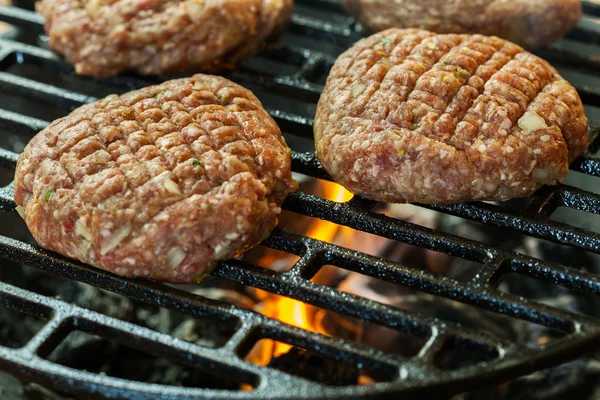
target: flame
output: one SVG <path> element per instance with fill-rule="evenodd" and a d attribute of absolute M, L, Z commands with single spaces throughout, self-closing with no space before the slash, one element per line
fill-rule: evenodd
<path fill-rule="evenodd" d="M 306 304 L 296 300 L 281 296 L 275 295 L 270 295 L 266 301 L 266 306 L 263 312 L 266 316 L 273 318 L 290 325 L 308 330 L 315 331 L 314 325 L 312 324 Z M 279 342 L 271 341 L 272 348 L 267 350 L 268 353 L 263 365 L 267 365 L 272 357 L 277 357 L 287 353 L 292 347 L 291 345 Z"/>
<path fill-rule="evenodd" d="M 257 289 L 256 296 L 261 300 L 261 313 L 268 317 L 276 319 L 284 323 L 311 331 L 323 333 L 323 329 L 314 324 L 316 310 L 311 306 L 296 300 Z M 268 365 L 271 359 L 287 353 L 293 346 L 281 342 L 261 340 L 251 351 L 245 359 L 259 365 Z M 321 241 L 332 242 L 345 228 L 328 221 L 316 220 L 310 227 L 305 235 Z M 349 201 L 353 195 L 340 185 L 330 182 L 322 181 L 323 198 L 341 203 Z M 268 254 L 262 262 L 272 260 Z"/>
<path fill-rule="evenodd" d="M 328 221 L 318 220 L 313 224 L 305 234 L 305 235 L 315 239 L 328 242 L 332 242 L 338 233 L 340 229 L 348 229 L 348 228 L 337 225 Z M 322 181 L 323 198 L 337 202 L 344 203 L 350 200 L 354 195 L 348 191 L 343 187 L 335 183 L 327 181 Z"/>

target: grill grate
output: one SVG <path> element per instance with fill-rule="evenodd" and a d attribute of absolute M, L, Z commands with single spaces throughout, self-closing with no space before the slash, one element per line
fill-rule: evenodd
<path fill-rule="evenodd" d="M 600 276 L 587 271 L 570 268 L 392 218 L 373 212 L 376 203 L 356 197 L 342 204 L 300 192 L 288 196 L 284 209 L 417 246 L 450 254 L 481 264 L 480 272 L 469 282 L 460 282 L 279 229 L 263 245 L 301 257 L 289 272 L 277 273 L 240 261 L 223 262 L 213 275 L 295 299 L 426 339 L 426 344 L 415 358 L 407 359 L 293 327 L 253 312 L 156 283 L 121 278 L 8 237 L 0 236 L 0 256 L 144 302 L 179 311 L 193 317 L 213 319 L 240 327 L 223 347 L 211 350 L 0 282 L 0 305 L 50 320 L 25 347 L 16 350 L 0 347 L 0 368 L 26 379 L 63 390 L 99 394 L 107 398 L 168 399 L 215 398 L 372 398 L 450 394 L 521 375 L 570 360 L 600 345 L 600 322 L 594 318 L 551 307 L 496 290 L 504 275 L 514 273 L 559 285 L 585 294 L 600 295 Z M 269 109 L 293 149 L 309 150 L 312 137 L 312 111 L 322 89 L 322 80 L 338 54 L 362 35 L 361 28 L 344 15 L 337 0 L 297 0 L 297 11 L 282 47 L 270 50 L 227 76 L 253 89 L 262 100 L 269 95 L 278 100 L 282 107 Z M 309 281 L 320 267 L 329 264 L 490 311 L 533 322 L 567 334 L 547 346 L 533 347 L 507 341 L 452 323 L 426 317 L 342 292 Z M 63 367 L 42 359 L 72 330 L 86 331 L 186 365 L 203 365 L 228 376 L 236 376 L 256 387 L 252 392 L 181 388 L 126 381 Z M 25 9 L 1 7 L 0 19 L 20 28 L 20 33 L 0 39 L 0 92 L 58 108 L 63 114 L 102 95 L 92 79 L 74 76 L 70 67 L 45 47 L 37 35 L 43 32 L 41 17 Z M 435 210 L 600 254 L 600 234 L 550 220 L 557 207 L 566 207 L 600 215 L 600 195 L 563 184 L 538 191 L 525 211 L 512 211 L 504 207 L 480 202 L 450 206 L 430 206 Z M 245 353 L 261 337 L 277 340 L 389 375 L 390 379 L 370 386 L 329 387 L 242 360 Z M 600 47 L 592 45 L 600 36 L 600 6 L 584 1 L 586 16 L 569 37 L 541 54 L 564 68 L 560 71 L 569 79 L 599 66 Z M 449 341 L 461 341 L 477 351 L 493 355 L 492 362 L 445 372 L 434 365 L 433 359 Z M 0 108 L 0 128 L 30 138 L 49 122 Z M 600 150 L 600 119 L 590 112 L 592 143 L 587 153 L 574 163 L 572 170 L 600 177 L 600 158 L 594 154 Z M 328 179 L 312 152 L 293 153 L 293 171 L 318 178 Z M 156 83 L 150 79 L 129 76 L 101 80 L 102 85 L 124 91 Z M 600 86 L 581 79 L 572 79 L 589 109 L 600 105 Z M 0 190 L 0 212 L 15 213 L 11 184 Z M 0 148 L 0 167 L 14 171 L 17 153 Z M 75 78 L 79 89 L 73 92 L 65 82 L 56 83 L 49 78 L 56 71 Z M 290 112 L 284 106 L 291 98 L 305 104 L 305 113 Z M 29 63 L 42 69 L 39 75 L 24 76 L 21 69 Z M 283 75 L 268 66 L 275 62 L 291 73 Z"/>

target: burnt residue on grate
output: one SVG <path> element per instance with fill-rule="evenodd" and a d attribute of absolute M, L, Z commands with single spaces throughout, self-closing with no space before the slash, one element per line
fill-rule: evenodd
<path fill-rule="evenodd" d="M 263 245 L 299 257 L 291 269 L 277 273 L 239 259 L 222 263 L 211 278 L 244 288 L 251 287 L 293 298 L 342 317 L 324 322 L 332 326 L 349 320 L 377 326 L 415 339 L 412 354 L 371 348 L 365 340 L 357 345 L 347 331 L 328 336 L 293 327 L 252 311 L 244 298 L 216 297 L 198 288 L 191 290 L 138 280 L 124 279 L 45 251 L 11 228 L 1 230 L 0 249 L 3 265 L 45 280 L 47 272 L 64 280 L 59 300 L 44 282 L 25 291 L 20 274 L 0 273 L 0 306 L 13 310 L 6 320 L 27 327 L 18 343 L 0 343 L 0 368 L 23 379 L 78 395 L 141 399 L 244 398 L 387 398 L 427 396 L 447 396 L 561 364 L 597 349 L 600 344 L 600 325 L 595 306 L 600 290 L 599 264 L 600 234 L 591 217 L 600 214 L 600 195 L 585 180 L 600 177 L 600 78 L 596 76 L 598 66 L 600 27 L 596 21 L 600 10 L 593 2 L 583 2 L 587 14 L 572 34 L 539 54 L 551 61 L 580 92 L 591 124 L 591 147 L 572 167 L 572 175 L 566 183 L 542 189 L 531 198 L 517 204 L 470 203 L 451 206 L 430 206 L 431 212 L 456 218 L 465 226 L 478 227 L 469 232 L 398 218 L 380 210 L 381 205 L 356 197 L 342 204 L 302 191 L 290 196 L 284 204 L 285 211 L 338 224 L 386 240 L 385 255 L 373 255 L 278 228 Z M 2 217 L 15 218 L 10 177 L 23 144 L 50 121 L 81 105 L 110 93 L 121 93 L 163 80 L 128 76 L 99 80 L 73 75 L 72 68 L 47 48 L 40 17 L 31 12 L 33 1 L 18 3 L 19 8 L 0 8 L 0 19 L 16 27 L 0 38 L 0 168 L 5 169 L 0 196 Z M 255 92 L 281 127 L 293 151 L 294 172 L 328 181 L 313 152 L 312 118 L 325 78 L 336 56 L 362 35 L 365 30 L 344 14 L 338 0 L 298 0 L 292 25 L 280 44 L 225 75 Z M 414 268 L 407 259 L 392 260 L 396 242 L 426 252 L 453 256 L 473 270 L 467 277 Z M 263 339 L 293 345 L 286 355 L 263 368 L 247 360 L 247 353 Z M 329 265 L 358 274 L 336 287 L 325 286 L 311 278 Z M 88 348 L 113 358 L 119 365 L 119 355 L 141 360 L 139 365 L 124 369 L 76 357 Z M 565 364 L 564 380 L 594 379 L 598 367 L 592 360 Z M 407 296 L 383 302 L 363 297 L 357 287 L 381 293 L 398 290 Z M 199 336 L 197 321 L 211 327 L 209 338 Z M 428 313 L 429 305 L 444 305 L 450 312 Z M 542 371 L 527 378 L 539 384 L 546 377 Z M 369 375 L 371 385 L 355 385 L 362 375 Z M 578 210 L 579 218 L 564 214 L 564 210 Z M 161 315 L 159 309 L 177 313 L 178 317 Z M 171 327 L 147 322 L 165 319 Z M 467 355 L 466 363 L 458 363 L 456 354 Z M 294 371 L 294 363 L 303 361 L 305 366 Z M 86 284 L 67 296 L 71 287 Z M 335 373 L 336 380 L 321 379 Z"/>

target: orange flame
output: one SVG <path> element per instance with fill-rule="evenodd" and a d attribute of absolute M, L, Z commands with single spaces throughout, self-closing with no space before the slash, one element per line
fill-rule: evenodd
<path fill-rule="evenodd" d="M 268 317 L 276 319 L 284 323 L 311 331 L 317 332 L 322 331 L 313 323 L 315 312 L 311 306 L 299 301 L 290 298 L 269 293 L 261 290 L 257 290 L 257 297 L 263 299 L 261 313 Z M 250 352 L 246 359 L 259 365 L 268 365 L 272 357 L 276 357 L 288 353 L 292 346 L 284 343 L 271 341 L 267 342 L 263 340 Z M 344 227 L 335 224 L 328 221 L 316 220 L 311 226 L 305 235 L 321 241 L 332 242 Z M 330 182 L 323 181 L 323 198 L 342 203 L 350 200 L 353 195 L 340 185 Z"/>
<path fill-rule="evenodd" d="M 313 224 L 305 234 L 305 235 L 315 239 L 328 242 L 332 242 L 341 228 L 345 228 L 328 221 L 320 220 Z M 323 193 L 323 198 L 337 202 L 344 203 L 350 200 L 354 195 L 348 191 L 343 187 L 335 183 L 327 181 L 322 181 Z"/>

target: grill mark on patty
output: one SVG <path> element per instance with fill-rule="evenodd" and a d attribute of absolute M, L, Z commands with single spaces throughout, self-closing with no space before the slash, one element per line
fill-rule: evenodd
<path fill-rule="evenodd" d="M 178 183 L 181 194 L 168 193 L 179 202 L 197 194 L 202 195 L 218 191 L 221 185 L 219 179 L 219 171 L 213 171 L 209 174 L 207 170 L 203 167 L 211 187 L 207 192 L 185 192 L 184 177 L 176 175 L 177 167 L 187 161 L 172 165 L 168 160 L 169 156 L 163 147 L 159 144 L 161 139 L 174 133 L 180 132 L 191 124 L 177 124 L 172 119 L 173 115 L 170 111 L 174 108 L 189 115 L 200 107 L 209 105 L 220 106 L 222 110 L 213 110 L 214 117 L 210 120 L 217 120 L 224 124 L 206 132 L 206 137 L 210 139 L 209 146 L 212 151 L 216 152 L 220 159 L 227 157 L 238 157 L 228 152 L 222 152 L 223 147 L 236 142 L 246 141 L 238 132 L 227 138 L 232 140 L 220 140 L 220 144 L 215 143 L 214 132 L 224 128 L 234 128 L 238 131 L 244 130 L 240 118 L 246 121 L 254 114 L 260 118 L 262 111 L 258 107 L 257 100 L 250 97 L 243 97 L 240 91 L 234 91 L 235 97 L 228 100 L 224 106 L 217 97 L 213 103 L 203 104 L 193 108 L 186 106 L 181 103 L 182 94 L 185 98 L 185 90 L 190 87 L 190 95 L 211 89 L 205 88 L 194 90 L 192 86 L 178 87 L 176 82 L 165 86 L 163 92 L 175 90 L 163 104 L 176 103 L 167 110 L 162 110 L 164 117 L 158 122 L 166 130 L 161 130 L 160 135 L 155 137 L 149 137 L 153 144 L 141 146 L 136 152 L 127 141 L 128 134 L 123 131 L 120 125 L 123 121 L 118 122 L 124 114 L 120 112 L 112 117 L 108 125 L 119 129 L 119 139 L 110 143 L 121 142 L 122 150 L 128 150 L 123 155 L 129 154 L 133 157 L 127 164 L 132 162 L 143 166 L 149 178 L 140 184 L 135 184 L 128 177 L 129 169 L 122 163 L 117 163 L 117 159 L 109 161 L 98 173 L 104 173 L 108 170 L 113 168 L 120 172 L 127 184 L 127 188 L 133 196 L 139 196 L 141 191 L 150 190 L 158 185 L 159 189 L 162 182 L 158 181 L 164 173 L 168 173 L 175 177 L 174 182 Z M 74 147 L 83 141 L 94 137 L 103 145 L 103 149 L 113 156 L 118 149 L 110 149 L 99 133 L 99 129 L 88 118 L 79 122 L 87 124 L 93 133 L 89 135 L 85 134 L 61 153 L 63 157 L 71 155 Z M 165 202 L 163 197 L 160 202 L 161 206 L 146 218 L 137 220 L 137 226 L 143 226 L 176 202 Z M 97 109 L 109 115 L 111 111 L 116 111 L 123 107 L 123 102 L 116 101 Z M 126 116 L 132 116 L 128 121 L 137 122 L 139 130 L 147 134 L 147 130 L 142 130 L 144 121 L 138 113 L 127 112 Z M 69 174 L 67 166 L 61 163 L 61 167 L 74 183 L 74 192 L 79 193 L 83 180 L 79 180 Z M 229 111 L 224 108 L 231 105 L 237 97 L 247 101 L 256 108 L 251 109 L 248 104 L 234 105 L 241 109 Z M 114 197 L 124 193 L 121 191 L 106 198 L 94 206 L 101 208 L 114 201 Z M 150 98 L 148 94 L 127 105 L 129 111 L 134 110 L 137 104 Z M 156 152 L 157 156 L 148 160 L 140 157 L 140 151 L 151 151 Z M 152 171 L 148 168 L 148 164 L 156 160 L 160 171 Z M 183 143 L 191 154 L 196 153 L 192 147 L 193 143 Z M 198 123 L 202 128 L 202 120 L 191 117 L 191 123 Z M 236 121 L 236 125 L 228 125 L 224 123 Z M 226 89 L 223 85 L 214 94 Z M 254 149 L 254 157 L 259 156 Z M 88 108 L 82 113 L 87 114 Z M 197 140 L 203 139 L 201 135 Z"/>
<path fill-rule="evenodd" d="M 376 96 L 380 98 L 388 98 L 395 85 L 391 85 L 387 90 L 378 90 L 386 79 L 393 68 L 405 66 L 408 60 L 422 63 L 425 67 L 422 72 L 415 79 L 407 78 L 415 82 L 407 86 L 410 94 L 399 107 L 407 106 L 409 115 L 414 115 L 416 109 L 425 105 L 426 111 L 418 120 L 402 121 L 411 124 L 419 126 L 427 113 L 436 109 L 414 98 L 418 96 L 417 88 L 420 83 L 425 84 L 422 80 L 428 72 L 435 71 L 450 73 L 449 69 L 463 69 L 459 64 L 442 64 L 441 60 L 455 55 L 462 61 L 466 58 L 470 59 L 474 65 L 471 71 L 464 69 L 470 76 L 460 77 L 462 80 L 460 85 L 453 88 L 454 93 L 449 101 L 445 101 L 437 94 L 432 91 L 433 87 L 424 87 L 422 93 L 429 94 L 444 102 L 444 111 L 451 105 L 462 88 L 469 85 L 469 79 L 476 74 L 478 69 L 497 53 L 493 52 L 487 56 L 475 49 L 468 47 L 478 44 L 487 44 L 482 41 L 483 37 L 477 36 L 470 38 L 464 35 L 446 35 L 441 37 L 430 34 L 422 34 L 422 40 L 412 47 L 407 57 L 396 65 L 392 65 L 368 101 L 372 100 Z M 445 112 L 439 111 L 436 119 L 432 119 L 423 129 L 418 129 L 418 133 L 435 141 L 440 142 L 458 151 L 462 151 L 465 146 L 458 146 L 447 139 L 441 138 L 435 131 L 435 125 Z M 477 52 L 486 58 L 481 63 L 471 56 L 460 53 L 466 48 Z M 418 59 L 422 51 L 426 52 L 430 60 Z M 400 44 L 415 39 L 411 36 L 401 39 Z M 405 126 L 399 125 L 395 122 L 388 121 L 400 128 L 408 128 Z M 483 87 L 492 78 L 491 76 L 484 80 Z M 449 41 L 459 41 L 448 48 Z M 435 53 L 438 48 L 444 48 L 445 51 Z M 474 161 L 467 154 L 468 161 Z M 392 57 L 382 58 L 387 61 Z M 474 101 L 481 95 L 480 91 Z M 461 117 L 455 126 L 462 121 Z M 369 103 L 364 108 L 369 109 Z M 449 68 L 443 69 L 445 65 Z M 364 112 L 360 115 L 364 117 Z M 386 114 L 384 119 L 388 119 Z"/>
<path fill-rule="evenodd" d="M 502 140 L 500 146 L 504 147 L 509 137 L 514 136 L 522 143 L 528 147 L 531 148 L 527 142 L 523 139 L 522 135 L 516 135 L 519 129 L 518 122 L 528 110 L 531 104 L 535 103 L 540 95 L 545 89 L 545 88 L 553 83 L 557 79 L 549 74 L 548 80 L 543 78 L 544 77 L 539 77 L 541 81 L 541 85 L 535 88 L 536 94 L 530 99 L 528 104 L 525 108 L 516 118 L 510 130 L 508 130 L 508 135 L 500 138 L 504 140 Z M 497 138 L 497 136 L 488 136 L 483 138 L 488 141 L 488 143 L 492 140 Z M 496 96 L 501 97 L 511 102 L 511 100 L 502 95 L 495 94 Z M 561 136 L 564 140 L 563 134 L 561 129 Z M 483 122 L 485 123 L 487 119 L 483 118 Z M 527 97 L 529 97 L 524 92 L 523 94 Z"/>
<path fill-rule="evenodd" d="M 453 124 L 452 129 L 455 130 L 458 124 L 463 121 L 465 117 L 469 112 L 477 100 L 485 91 L 485 85 L 506 65 L 512 61 L 519 51 L 513 51 L 508 53 L 504 50 L 507 46 L 514 50 L 515 50 L 516 46 L 508 44 L 497 50 L 495 54 L 486 62 L 479 66 L 475 72 L 474 76 L 482 80 L 483 82 L 480 89 L 475 87 L 468 83 L 469 86 L 474 88 L 477 92 L 477 96 L 469 101 L 468 107 L 465 107 L 463 112 L 456 117 L 456 123 Z M 494 72 L 490 74 L 488 73 L 489 76 L 482 78 L 480 73 L 484 73 L 480 69 L 489 67 L 492 64 L 494 68 Z M 502 61 L 493 60 L 499 56 L 503 56 Z"/>
<path fill-rule="evenodd" d="M 42 246 L 125 276 L 148 276 L 172 282 L 191 282 L 199 272 L 208 272 L 217 262 L 251 246 L 264 239 L 273 228 L 284 197 L 296 187 L 290 172 L 290 152 L 277 126 L 251 92 L 221 77 L 197 75 L 191 78 L 173 81 L 81 107 L 64 119 L 53 123 L 34 138 L 19 158 L 15 179 L 15 200 L 25 208 L 26 223 Z M 61 141 L 62 151 L 56 145 L 70 119 L 82 124 L 75 128 L 68 138 Z M 165 186 L 166 172 L 178 183 L 178 188 Z M 57 191 L 48 200 L 44 199 L 47 189 Z M 171 104 L 164 112 L 156 110 L 163 104 Z M 153 99 L 158 92 L 165 93 L 163 98 Z M 68 174 L 69 170 L 76 172 L 74 178 Z M 204 165 L 192 162 L 195 157 Z M 156 122 L 160 125 L 151 126 L 148 121 Z M 94 165 L 102 161 L 100 170 Z"/>
<path fill-rule="evenodd" d="M 462 119 L 455 125 L 458 126 L 461 122 L 468 123 L 476 129 L 471 138 L 459 138 L 459 135 L 453 135 L 450 139 L 462 152 L 474 145 L 474 141 L 481 139 L 482 134 L 482 130 L 485 124 L 490 124 L 494 126 L 496 132 L 496 136 L 490 136 L 482 138 L 488 140 L 488 145 L 490 140 L 498 138 L 498 134 L 502 130 L 506 130 L 507 134 L 503 137 L 505 142 L 511 135 L 512 129 L 527 110 L 526 107 L 518 113 L 515 119 L 511 119 L 511 126 L 506 129 L 501 128 L 501 126 L 485 117 L 488 113 L 487 108 L 492 104 L 490 100 L 499 98 L 503 99 L 509 103 L 517 106 L 521 108 L 516 102 L 500 93 L 489 93 L 487 86 L 474 100 Z M 498 74 L 502 72 L 505 67 L 513 61 L 517 54 L 503 66 L 485 82 L 485 87 L 490 82 L 494 82 Z M 486 107 L 485 114 L 479 113 L 478 108 L 479 103 Z"/>
<path fill-rule="evenodd" d="M 464 122 L 471 122 L 465 119 L 470 116 L 482 119 L 483 123 L 490 123 L 481 115 L 475 112 L 475 108 L 482 95 L 488 94 L 486 89 L 487 83 L 498 79 L 498 73 L 505 72 L 504 80 L 498 80 L 498 82 L 509 86 L 523 97 L 529 99 L 528 104 L 531 104 L 551 81 L 547 82 L 544 86 L 535 88 L 536 94 L 532 97 L 504 81 L 509 78 L 514 78 L 519 76 L 504 69 L 521 55 L 526 54 L 520 51 L 507 54 L 509 58 L 498 63 L 496 72 L 483 80 L 483 92 L 469 84 L 469 80 L 477 75 L 477 71 L 502 50 L 496 46 L 519 48 L 515 45 L 508 45 L 502 42 L 489 44 L 491 39 L 476 35 L 464 42 L 468 36 L 462 35 L 455 35 L 460 38 L 460 42 L 441 54 L 433 64 L 416 59 L 418 52 L 430 43 L 424 43 L 435 35 L 426 35 L 416 45 L 411 48 L 407 57 L 396 65 L 391 66 L 381 82 L 375 84 L 376 88 L 368 99 L 361 116 L 366 112 L 372 99 L 376 96 L 384 98 L 388 97 L 389 93 L 379 90 L 393 68 L 403 66 L 409 60 L 423 63 L 425 67 L 424 71 L 417 77 L 414 84 L 408 86 L 410 94 L 400 106 L 407 105 L 410 114 L 414 116 L 414 112 L 420 107 L 424 107 L 426 111 L 417 120 L 405 121 L 419 126 L 417 133 L 444 144 L 462 153 L 468 146 L 466 142 L 452 140 L 454 134 L 447 138 L 442 137 L 436 133 L 435 125 L 446 112 L 438 112 L 436 117 L 422 126 L 420 126 L 428 113 L 439 111 L 434 107 L 417 99 L 418 94 L 417 87 L 421 84 L 427 84 L 422 81 L 427 73 L 434 71 L 451 72 L 443 69 L 443 65 L 458 69 L 469 76 L 460 76 L 460 85 L 453 87 L 454 94 L 450 101 L 446 101 L 433 91 L 433 86 L 426 87 L 420 92 L 431 95 L 445 104 L 445 111 L 453 103 L 463 87 L 473 87 L 478 93 L 476 97 L 470 101 L 471 105 L 463 115 L 456 119 L 455 127 Z M 454 55 L 461 60 L 464 66 L 464 60 L 470 60 L 474 65 L 471 70 L 464 68 L 457 64 L 443 64 L 441 60 Z M 477 50 L 470 47 L 479 44 L 492 46 L 496 43 L 495 51 L 487 56 Z M 514 135 L 527 145 L 519 135 L 515 135 L 514 125 L 527 112 L 527 106 L 522 109 L 505 138 L 503 145 L 509 136 Z M 471 55 L 462 53 L 465 49 L 476 51 L 486 59 L 479 61 Z M 390 55 L 377 60 L 365 75 L 375 66 L 391 59 Z M 481 135 L 482 125 L 470 123 L 477 129 L 475 140 Z M 502 97 L 511 102 L 517 104 L 514 100 L 497 93 L 489 93 L 489 95 Z M 406 41 L 415 40 L 411 35 L 402 39 L 394 49 Z M 476 161 L 466 152 L 468 160 L 472 162 Z M 376 41 L 372 40 L 375 44 L 374 52 L 378 53 Z M 400 128 L 407 128 L 396 123 L 391 123 Z M 525 68 L 520 62 L 518 68 Z M 444 39 L 453 35 L 444 35 Z M 364 55 L 361 59 L 368 58 Z"/>
<path fill-rule="evenodd" d="M 565 98 L 568 94 L 561 90 L 557 95 L 550 93 L 550 89 L 554 86 L 562 85 L 562 82 L 556 81 L 549 85 L 542 91 L 537 97 L 546 96 L 552 99 L 551 103 L 555 105 L 560 103 L 560 107 L 568 114 L 567 118 L 562 118 L 556 114 L 556 108 L 551 112 L 556 116 L 557 124 L 563 133 L 563 136 L 570 152 L 578 152 L 582 150 L 581 146 L 582 144 L 580 138 L 576 137 L 579 132 L 571 132 L 566 130 L 564 125 L 574 117 L 576 111 L 581 112 L 584 112 L 583 105 L 569 107 L 565 101 Z M 577 145 L 574 148 L 573 145 Z"/>
<path fill-rule="evenodd" d="M 353 85 L 371 72 L 374 67 L 381 66 L 381 60 L 386 60 L 390 58 L 392 54 L 400 49 L 404 49 L 405 57 L 398 57 L 403 60 L 410 55 L 413 50 L 424 40 L 433 35 L 429 33 L 418 32 L 421 34 L 407 36 L 395 35 L 385 39 L 390 39 L 389 45 L 393 43 L 391 52 L 384 52 L 383 50 L 387 44 L 381 42 L 377 45 L 382 49 L 377 48 L 375 52 L 380 58 L 373 59 L 374 50 L 369 47 L 368 39 L 364 39 L 356 45 L 365 47 L 359 48 L 358 53 L 346 58 L 342 54 L 340 62 L 346 62 L 345 71 L 337 75 L 330 74 L 328 78 L 328 82 L 340 81 L 338 85 L 343 88 L 349 85 Z M 350 108 L 358 108 L 360 109 L 352 112 L 355 116 L 359 116 L 368 108 L 368 104 L 372 98 L 368 94 L 362 97 L 363 91 L 359 95 L 352 99 L 352 104 Z M 354 69 L 358 63 L 367 61 L 372 58 L 371 63 L 360 70 L 363 71 L 357 80 L 348 80 L 346 77 L 348 72 Z M 370 80 L 365 83 L 372 83 L 379 85 L 383 83 L 384 79 L 380 81 Z M 402 45 L 408 42 L 409 46 L 405 49 Z M 379 93 L 377 86 L 373 93 Z M 415 39 L 416 38 L 418 42 L 412 43 Z"/>
<path fill-rule="evenodd" d="M 148 167 L 148 163 L 157 158 L 155 157 L 149 160 L 143 160 L 140 156 L 140 150 L 148 145 L 143 145 L 136 151 L 131 147 L 128 141 L 128 136 L 133 133 L 141 131 L 147 134 L 145 130 L 142 130 L 138 116 L 135 112 L 135 106 L 147 98 L 142 98 L 132 104 L 130 104 L 126 115 L 132 117 L 132 119 L 126 119 L 119 122 L 115 121 L 115 117 L 119 120 L 120 114 L 114 116 L 110 118 L 110 125 L 104 127 L 109 127 L 116 128 L 119 132 L 115 138 L 116 140 L 103 141 L 98 128 L 95 129 L 96 133 L 94 136 L 98 137 L 105 145 L 105 149 L 111 156 L 111 161 L 108 162 L 106 168 L 97 173 L 101 173 L 113 168 L 120 172 L 126 183 L 127 189 L 131 196 L 136 196 L 136 192 L 145 185 L 154 185 L 154 180 L 163 173 L 169 170 L 164 159 L 161 159 L 162 172 L 158 173 L 153 173 Z M 142 182 L 135 183 L 129 178 L 129 173 L 136 173 L 125 166 L 130 165 L 137 166 L 141 166 L 148 178 L 142 178 Z M 116 102 L 120 104 L 113 103 L 109 103 L 107 107 L 103 107 L 97 108 L 110 116 L 110 112 L 118 110 L 123 107 L 123 103 Z M 126 194 L 121 191 L 103 199 L 103 200 L 95 206 L 101 209 L 115 200 L 112 199 L 119 195 Z M 134 122 L 139 126 L 131 133 L 126 133 L 121 126 L 126 121 Z M 119 157 L 130 155 L 131 158 L 126 162 L 118 162 Z M 113 160 L 116 151 L 122 153 L 120 156 Z M 150 139 L 154 147 L 158 149 L 156 145 L 156 140 Z M 83 179 L 76 189 L 78 194 Z M 136 215 L 140 213 L 136 203 Z M 109 150 L 112 144 L 113 150 Z M 129 222 L 133 221 L 132 217 Z"/>
<path fill-rule="evenodd" d="M 357 53 L 360 60 L 369 60 L 369 53 L 379 53 L 382 41 L 411 43 L 418 31 L 391 29 L 364 40 L 342 55 L 333 67 L 318 108 L 315 120 L 315 135 L 318 155 L 325 169 L 336 179 L 358 194 L 382 201 L 452 202 L 475 199 L 501 199 L 529 194 L 542 183 L 550 183 L 563 178 L 567 157 L 563 124 L 567 124 L 576 132 L 570 133 L 575 151 L 581 150 L 584 117 L 576 92 L 544 61 L 501 39 L 474 35 L 438 35 L 433 39 L 420 41 L 405 59 L 398 56 L 385 72 L 349 62 Z M 550 86 L 555 82 L 565 82 L 565 102 L 578 110 L 577 115 L 549 105 L 547 99 L 540 100 L 540 93 L 557 92 Z M 532 127 L 532 136 L 524 135 L 518 124 L 527 111 L 545 113 L 546 124 Z M 435 55 L 436 48 L 452 39 L 459 38 L 460 42 Z M 436 86 L 436 79 L 441 80 L 460 67 L 447 86 Z M 374 54 L 374 62 L 381 64 L 393 59 Z M 370 106 L 361 111 L 360 107 L 368 96 Z M 532 175 L 536 163 L 544 170 Z M 352 82 L 361 82 L 358 88 L 351 86 Z M 562 113 L 560 117 L 552 117 L 554 111 Z M 366 94 L 361 86 L 371 89 Z M 562 122 L 552 123 L 551 117 Z"/>
<path fill-rule="evenodd" d="M 439 111 L 437 116 L 419 130 L 420 133 L 430 138 L 444 143 L 450 145 L 449 141 L 445 138 L 440 136 L 436 129 L 436 125 L 440 118 L 444 115 L 446 110 L 457 100 L 457 97 L 463 87 L 471 87 L 477 91 L 478 95 L 473 100 L 466 98 L 472 105 L 481 94 L 478 89 L 469 84 L 469 80 L 476 75 L 478 69 L 493 56 L 494 52 L 488 56 L 480 52 L 477 52 L 486 60 L 480 63 L 472 56 L 459 53 L 465 48 L 470 49 L 469 46 L 477 42 L 480 38 L 476 37 L 470 42 L 464 42 L 453 48 L 441 58 L 451 58 L 456 52 L 458 57 L 463 57 L 462 59 L 468 59 L 473 60 L 474 65 L 473 72 L 458 65 L 440 61 L 433 66 L 430 71 L 438 71 L 452 74 L 442 76 L 440 80 L 444 81 L 447 77 L 450 82 L 454 78 L 460 82 L 460 86 L 451 87 L 452 97 L 448 102 L 443 99 L 433 91 L 434 87 L 424 87 L 431 95 L 435 96 L 444 103 L 444 111 Z M 413 121 L 419 126 L 425 117 L 423 116 L 417 121 Z M 457 126 L 462 120 L 462 118 L 458 118 Z M 441 65 L 450 66 L 444 69 Z M 484 80 L 483 86 L 488 82 Z"/>
<path fill-rule="evenodd" d="M 357 116 L 363 116 L 366 110 L 371 111 L 372 100 L 381 93 L 381 87 L 386 81 L 390 73 L 394 67 L 399 67 L 405 64 L 413 56 L 415 51 L 421 48 L 421 47 L 425 41 L 433 36 L 432 34 L 421 33 L 420 35 L 412 35 L 402 38 L 392 49 L 390 53 L 385 52 L 380 59 L 375 62 L 371 69 L 376 66 L 380 65 L 387 69 L 381 80 L 377 81 L 377 80 L 372 81 L 375 87 L 373 92 L 365 98 L 363 109 Z M 407 55 L 401 56 L 395 56 L 395 65 L 388 66 L 386 65 L 392 58 L 392 54 L 399 50 Z M 401 46 L 407 42 L 409 42 L 407 47 Z M 382 43 L 380 38 L 380 42 L 385 49 L 385 43 Z M 364 75 L 368 77 L 370 70 Z"/>

